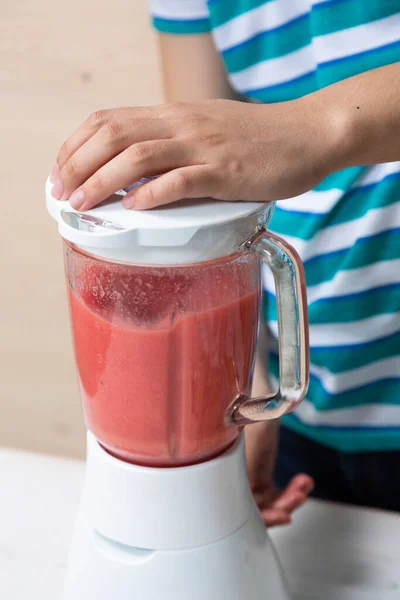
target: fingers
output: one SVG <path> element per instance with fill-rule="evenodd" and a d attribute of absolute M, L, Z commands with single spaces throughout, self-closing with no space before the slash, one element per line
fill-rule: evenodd
<path fill-rule="evenodd" d="M 163 175 L 137 188 L 125 196 L 123 203 L 125 208 L 139 210 L 151 209 L 155 207 L 169 204 L 185 198 L 198 198 L 211 196 L 218 199 L 219 195 L 219 182 L 216 177 L 206 165 L 198 165 L 178 168 Z"/>
<path fill-rule="evenodd" d="M 81 132 L 76 134 L 80 139 L 73 143 L 75 150 L 65 162 L 61 160 L 62 165 L 59 173 L 57 186 L 53 189 L 53 196 L 58 199 L 67 200 L 73 192 L 110 160 L 126 149 L 135 144 L 146 141 L 168 139 L 172 137 L 171 127 L 166 121 L 158 118 L 132 118 L 132 110 L 126 117 L 119 115 L 105 118 L 103 123 L 95 132 L 90 123 L 81 126 Z M 78 148 L 74 146 L 81 142 Z M 66 146 L 72 143 L 67 141 Z M 69 146 L 66 152 L 70 152 Z"/>
<path fill-rule="evenodd" d="M 273 507 L 291 513 L 302 505 L 303 505 L 314 486 L 312 478 L 306 475 L 300 474 L 294 477 L 283 491 L 279 493 L 276 499 L 273 503 Z"/>
<path fill-rule="evenodd" d="M 289 486 L 292 486 L 298 490 L 308 495 L 312 492 L 315 486 L 315 483 L 312 477 L 306 474 L 301 473 L 292 478 L 293 479 L 289 482 Z"/>
<path fill-rule="evenodd" d="M 256 503 L 260 511 L 264 510 L 266 508 L 271 507 L 274 496 L 274 489 L 269 486 L 264 489 L 259 488 L 259 489 L 252 490 L 253 496 Z"/>
<path fill-rule="evenodd" d="M 272 527 L 281 525 L 285 525 L 291 523 L 291 517 L 286 511 L 282 510 L 275 509 L 269 508 L 270 509 L 265 509 L 260 512 L 261 517 L 263 520 L 266 527 Z"/>
<path fill-rule="evenodd" d="M 129 185 L 144 176 L 166 171 L 172 168 L 177 164 L 185 164 L 191 161 L 191 157 L 183 147 L 181 143 L 175 140 L 159 140 L 134 144 L 108 162 L 91 176 L 87 181 L 74 192 L 70 198 L 70 203 L 76 210 L 89 210 L 115 192 Z"/>
<path fill-rule="evenodd" d="M 125 122 L 133 113 L 137 119 L 152 115 L 152 107 L 138 107 L 133 109 L 124 107 L 110 110 L 101 110 L 93 112 L 71 135 L 64 143 L 61 148 L 57 157 L 57 164 L 61 170 L 74 153 L 102 127 L 106 124 L 111 122 L 115 123 L 125 119 Z"/>
<path fill-rule="evenodd" d="M 139 107 L 135 108 L 121 108 L 94 112 L 89 117 L 63 144 L 57 156 L 57 165 L 52 174 L 53 194 L 58 199 L 67 199 L 73 191 L 108 160 L 112 159 L 116 154 L 135 142 L 153 139 L 173 137 L 167 133 L 162 135 L 162 131 L 168 129 L 168 122 L 164 119 L 160 119 L 155 107 Z M 95 137 L 95 141 L 91 139 Z"/>
<path fill-rule="evenodd" d="M 303 505 L 306 501 L 314 486 L 314 482 L 312 478 L 304 474 L 294 476 L 285 489 L 281 492 L 275 493 L 273 501 L 266 502 L 262 494 L 255 494 L 255 499 L 260 510 L 261 517 L 262 517 L 266 526 L 269 527 L 291 523 L 291 517 L 292 513 Z M 270 493 L 268 493 L 266 498 L 270 498 Z"/>
<path fill-rule="evenodd" d="M 80 125 L 62 145 L 57 157 L 57 164 L 60 170 L 61 170 L 74 153 L 102 127 L 108 117 L 110 111 L 102 110 L 93 113 L 82 125 Z"/>
<path fill-rule="evenodd" d="M 299 508 L 304 504 L 307 499 L 307 495 L 300 492 L 293 492 L 280 497 L 273 505 L 276 509 L 285 511 L 289 515 Z"/>

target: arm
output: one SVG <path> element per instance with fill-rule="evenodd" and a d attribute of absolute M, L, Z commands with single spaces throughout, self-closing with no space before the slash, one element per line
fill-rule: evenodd
<path fill-rule="evenodd" d="M 210 102 L 210 98 L 231 98 L 235 96 L 229 85 L 222 62 L 215 49 L 210 34 L 183 35 L 159 34 L 159 40 L 166 100 L 170 102 L 208 101 L 203 103 L 136 109 L 122 109 L 97 113 L 67 141 L 57 162 L 62 168 L 60 183 L 65 186 L 64 196 L 69 194 L 64 175 L 76 163 L 77 175 L 86 161 L 85 168 L 92 172 L 96 162 L 106 162 L 112 170 L 114 160 L 110 157 L 105 161 L 104 150 L 108 151 L 119 160 L 126 160 L 124 169 L 130 181 L 124 184 L 120 179 L 117 189 L 123 187 L 134 180 L 135 157 L 118 140 L 118 134 L 140 136 L 143 141 L 142 148 L 144 153 L 146 140 L 158 138 L 168 156 L 174 156 L 176 148 L 172 131 L 163 122 L 163 114 L 173 116 L 177 136 L 191 131 L 188 127 L 193 119 L 190 111 L 196 111 L 196 121 L 202 130 L 193 130 L 190 145 L 193 151 L 208 135 L 207 128 L 203 130 L 206 115 L 202 115 L 203 106 L 217 119 L 211 124 L 210 135 L 221 137 L 218 127 L 224 124 L 224 114 L 227 108 L 231 114 L 227 121 L 240 135 L 240 145 L 247 139 L 251 146 L 258 136 L 261 128 L 257 122 L 255 136 L 247 128 L 247 112 L 243 103 L 231 102 L 221 105 L 216 101 Z M 264 519 L 267 525 L 289 523 L 291 512 L 304 502 L 312 487 L 312 482 L 307 476 L 296 476 L 281 494 L 274 489 L 272 477 L 277 444 L 278 422 L 266 422 L 247 428 L 246 441 L 250 481 Z M 260 396 L 265 386 L 265 371 L 261 360 L 257 362 L 253 393 Z M 140 176 L 174 168 L 173 164 L 156 165 L 154 161 Z M 113 176 L 103 176 L 103 194 L 117 183 Z M 249 116 L 257 114 L 261 107 L 264 120 L 264 107 L 253 106 L 249 111 Z M 137 154 L 139 146 L 138 138 L 130 147 Z M 265 356 L 265 338 L 261 340 L 260 349 Z M 66 154 L 71 155 L 71 160 L 67 159 Z M 222 164 L 221 173 L 226 170 Z M 203 195 L 213 194 L 209 191 Z"/>
<path fill-rule="evenodd" d="M 215 49 L 211 36 L 207 34 L 193 36 L 176 36 L 159 34 L 159 43 L 166 102 L 185 102 L 215 98 L 240 99 L 230 86 L 220 57 Z M 253 424 L 245 428 L 247 464 L 250 483 L 266 526 L 281 525 L 290 522 L 292 512 L 304 502 L 313 485 L 312 481 L 304 475 L 297 476 L 282 494 L 276 492 L 272 479 L 277 449 L 279 429 L 279 420 Z M 264 396 L 269 393 L 265 363 L 267 352 L 267 340 L 266 329 L 261 327 L 257 358 L 255 367 L 252 393 L 254 397 Z"/>
<path fill-rule="evenodd" d="M 183 36 L 176 36 L 160 34 L 159 41 L 165 96 L 166 102 L 186 102 L 216 98 L 233 99 L 237 96 L 228 83 L 226 73 L 219 55 L 216 51 L 210 34 Z M 250 483 L 263 518 L 267 526 L 280 525 L 291 522 L 291 512 L 303 503 L 312 487 L 311 479 L 301 475 L 293 480 L 284 494 L 278 494 L 274 488 L 272 476 L 276 456 L 279 428 L 279 420 L 256 424 L 245 428 L 247 463 Z M 252 393 L 254 397 L 265 395 L 269 392 L 265 364 L 267 353 L 267 337 L 265 328 L 261 327 Z"/>
<path fill-rule="evenodd" d="M 296 196 L 312 188 L 330 173 L 350 166 L 400 160 L 400 62 L 340 82 L 299 100 L 269 105 L 249 104 L 225 100 L 204 100 L 199 102 L 153 107 L 119 109 L 94 113 L 64 144 L 58 157 L 58 167 L 62 170 L 53 192 L 56 197 L 66 199 L 71 197 L 71 204 L 78 209 L 89 209 L 119 189 L 146 175 L 161 173 L 165 174 L 134 191 L 124 199 L 126 208 L 144 209 L 173 202 L 185 197 L 212 197 L 222 200 L 270 201 Z M 208 96 L 226 89 L 216 74 L 216 62 L 209 71 L 206 62 L 200 70 L 208 84 L 196 86 L 189 77 L 190 64 L 184 62 L 185 81 L 179 79 L 179 70 L 175 75 L 166 70 L 168 97 L 187 96 L 186 88 L 192 83 L 196 95 L 206 89 Z M 173 52 L 171 44 L 168 52 Z"/>
<path fill-rule="evenodd" d="M 395 63 L 339 82 L 313 94 L 303 100 L 314 106 L 318 115 L 328 122 L 328 139 L 332 151 L 331 164 L 328 163 L 328 172 L 352 166 L 376 164 L 400 160 L 400 63 Z"/>
<path fill-rule="evenodd" d="M 249 425 L 245 427 L 247 469 L 251 488 L 262 517 L 268 527 L 290 523 L 292 513 L 304 503 L 314 487 L 312 478 L 304 474 L 299 474 L 292 478 L 284 490 L 279 491 L 275 489 L 273 478 L 279 439 L 279 420 L 272 420 Z M 268 338 L 266 326 L 261 326 L 259 335 L 252 393 L 252 397 L 265 397 L 271 390 L 269 385 L 266 358 L 268 354 Z"/>
<path fill-rule="evenodd" d="M 227 77 L 222 61 L 214 46 L 211 34 L 183 35 L 160 34 L 158 36 L 165 100 L 170 103 L 179 102 L 189 102 L 216 98 L 235 99 L 236 95 L 230 86 Z"/>

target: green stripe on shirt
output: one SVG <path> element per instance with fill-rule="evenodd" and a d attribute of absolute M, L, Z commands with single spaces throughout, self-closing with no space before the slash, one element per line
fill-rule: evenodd
<path fill-rule="evenodd" d="M 358 239 L 350 252 L 348 248 L 341 250 L 320 255 L 305 262 L 305 269 L 307 285 L 312 286 L 331 280 L 334 275 L 340 270 L 344 271 L 367 266 L 379 261 L 386 261 L 399 258 L 400 238 L 400 228 L 388 230 L 365 238 Z"/>
<path fill-rule="evenodd" d="M 250 41 L 235 47 L 224 52 L 222 56 L 229 73 L 234 73 L 264 60 L 266 56 L 277 57 L 293 52 L 309 44 L 310 42 L 310 34 L 304 17 L 300 17 L 287 25 L 254 36 Z"/>
<path fill-rule="evenodd" d="M 317 89 L 321 89 L 327 86 L 347 78 L 378 67 L 400 62 L 400 41 L 389 45 L 364 52 L 356 55 L 322 63 L 309 72 L 294 79 L 274 85 L 252 87 L 248 89 L 240 91 L 255 100 L 266 103 L 273 103 L 294 100 L 309 94 Z"/>
<path fill-rule="evenodd" d="M 380 183 L 352 190 L 347 194 L 345 201 L 337 203 L 329 213 L 318 214 L 282 209 L 276 207 L 271 225 L 271 230 L 278 234 L 284 234 L 304 240 L 310 240 L 317 232 L 324 228 L 329 228 L 361 218 L 370 210 L 382 208 L 398 203 L 400 208 L 400 203 L 398 191 L 400 179 L 400 172 L 397 177 L 388 177 Z M 318 207 L 318 197 L 315 201 Z"/>
<path fill-rule="evenodd" d="M 379 314 L 385 314 L 396 313 L 400 311 L 400 284 L 385 284 L 378 287 L 364 291 L 337 297 L 316 300 L 311 306 L 313 324 L 334 323 L 332 324 L 351 322 L 369 318 Z M 390 269 L 390 265 L 386 264 L 380 268 Z M 380 310 L 376 309 L 380 306 Z"/>
<path fill-rule="evenodd" d="M 351 346 L 328 346 L 325 348 L 312 347 L 312 362 L 314 365 L 328 369 L 332 373 L 340 373 L 347 370 L 356 369 L 377 361 L 394 356 L 398 355 L 398 350 L 400 346 L 400 331 L 366 343 Z M 327 346 L 330 340 L 327 337 Z M 271 357 L 272 360 L 274 355 L 272 352 Z"/>
<path fill-rule="evenodd" d="M 309 388 L 307 394 L 307 398 L 312 401 L 313 405 L 317 411 L 330 410 L 334 404 L 336 409 L 340 409 L 360 406 L 366 403 L 373 403 L 380 400 L 383 389 L 385 392 L 385 404 L 390 405 L 397 405 L 400 392 L 400 377 L 385 378 L 366 383 L 339 393 L 331 393 L 324 389 L 322 382 L 316 377 L 311 374 Z M 271 355 L 269 368 L 272 375 L 278 380 L 279 374 L 278 359 Z"/>
<path fill-rule="evenodd" d="M 341 59 L 320 64 L 317 70 L 317 77 L 318 87 L 322 88 L 342 80 L 376 68 L 394 63 L 400 61 L 400 39 L 398 42 L 388 44 L 388 45 L 373 49 Z"/>
<path fill-rule="evenodd" d="M 276 0 L 227 0 L 229 1 L 221 0 L 210 0 L 208 4 L 212 15 L 213 23 L 213 27 L 215 28 L 228 22 L 235 18 L 240 16 L 246 13 L 250 10 L 252 10 Z"/>
<path fill-rule="evenodd" d="M 348 191 L 357 180 L 367 169 L 367 167 L 352 167 L 338 172 L 333 173 L 327 177 L 314 188 L 315 191 L 328 191 L 332 189 L 339 189 L 343 192 Z"/>
<path fill-rule="evenodd" d="M 328 447 L 344 452 L 367 452 L 372 450 L 377 451 L 395 451 L 400 450 L 400 427 L 389 428 L 385 427 L 364 427 L 360 428 L 354 427 L 337 427 L 305 425 L 297 418 L 295 414 L 288 414 L 282 420 L 284 425 L 304 436 Z"/>
<path fill-rule="evenodd" d="M 385 314 L 398 313 L 400 310 L 400 284 L 384 284 L 372 289 L 351 293 L 345 295 L 326 298 L 321 298 L 314 301 L 309 305 L 309 310 L 312 315 L 312 323 L 315 325 L 327 323 L 331 323 L 334 325 L 340 323 L 346 323 L 369 318 L 379 314 Z M 277 316 L 275 302 L 275 296 L 271 294 L 267 296 L 270 304 L 268 308 L 268 320 L 277 321 Z M 387 269 L 391 267 L 386 264 L 379 267 Z M 377 307 L 381 307 L 380 311 Z"/>
<path fill-rule="evenodd" d="M 246 91 L 246 95 L 252 99 L 264 103 L 272 103 L 283 102 L 298 99 L 315 91 L 317 84 L 317 74 L 315 70 L 288 82 L 281 83 L 273 86 L 255 88 L 249 91 Z"/>
<path fill-rule="evenodd" d="M 311 20 L 310 24 L 313 36 L 325 35 L 353 27 L 370 23 L 393 15 L 398 12 L 398 5 L 392 0 L 379 0 L 379 3 L 373 2 L 369 3 L 364 0 L 352 0 L 351 2 L 347 1 L 348 6 L 348 10 L 346 10 L 343 2 L 336 2 L 323 4 L 315 7 L 315 12 L 311 14 Z"/>
<path fill-rule="evenodd" d="M 365 24 L 396 14 L 397 9 L 392 2 L 385 1 L 381 6 L 375 6 L 368 10 L 361 11 L 356 9 L 347 12 L 338 4 L 328 4 L 325 8 L 321 7 L 318 13 L 318 19 L 313 19 L 311 13 L 307 13 L 277 27 L 259 32 L 254 35 L 248 40 L 240 43 L 224 51 L 222 55 L 227 68 L 230 73 L 234 73 L 265 60 L 265 56 L 271 59 L 280 57 L 300 49 L 310 44 L 313 36 L 318 35 L 324 35 Z"/>
<path fill-rule="evenodd" d="M 153 25 L 159 32 L 173 34 L 198 34 L 210 32 L 210 24 L 208 19 L 184 20 L 169 20 L 155 17 L 153 20 Z"/>

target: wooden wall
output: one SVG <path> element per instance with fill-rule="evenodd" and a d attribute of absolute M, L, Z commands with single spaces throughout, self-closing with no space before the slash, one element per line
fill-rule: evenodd
<path fill-rule="evenodd" d="M 90 112 L 105 107 L 159 103 L 161 99 L 155 41 L 148 21 L 146 0 L 0 0 L 0 190 L 1 194 L 0 224 L 0 444 L 74 456 L 83 456 L 84 431 L 73 363 L 64 288 L 60 241 L 55 227 L 44 207 L 44 183 L 61 142 Z"/>

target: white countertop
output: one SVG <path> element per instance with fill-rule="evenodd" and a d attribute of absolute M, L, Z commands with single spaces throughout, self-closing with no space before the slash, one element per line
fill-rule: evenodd
<path fill-rule="evenodd" d="M 272 530 L 271 533 L 293 592 L 294 600 L 400 600 L 400 515 L 311 501 L 296 514 L 293 525 Z M 5 449 L 0 449 L 0 472 L 2 480 L 0 486 L 0 598 L 7 600 L 60 600 L 65 559 L 84 476 L 84 463 Z"/>

